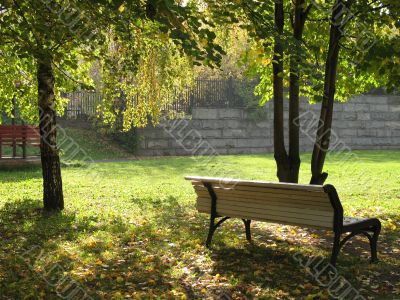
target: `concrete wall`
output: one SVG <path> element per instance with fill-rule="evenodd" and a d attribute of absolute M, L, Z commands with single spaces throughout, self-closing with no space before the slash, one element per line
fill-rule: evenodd
<path fill-rule="evenodd" d="M 269 102 L 265 107 L 264 117 L 258 119 L 251 116 L 252 114 L 242 109 L 220 109 L 200 108 L 194 109 L 191 118 L 164 121 L 156 127 L 149 127 L 139 130 L 142 140 L 137 155 L 153 156 L 174 155 L 201 155 L 214 153 L 223 154 L 254 153 L 273 152 L 273 103 Z M 400 96 L 379 96 L 366 95 L 357 97 L 345 103 L 335 103 L 331 149 L 345 146 L 351 149 L 400 149 Z M 320 104 L 310 105 L 306 100 L 302 98 L 300 117 L 301 131 L 301 151 L 308 151 L 312 150 L 319 114 Z M 286 101 L 285 118 L 287 120 L 287 109 L 288 104 Z M 285 125 L 287 131 L 287 121 Z"/>

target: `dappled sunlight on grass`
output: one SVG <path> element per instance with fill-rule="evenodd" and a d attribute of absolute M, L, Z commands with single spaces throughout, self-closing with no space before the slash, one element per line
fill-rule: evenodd
<path fill-rule="evenodd" d="M 316 255 L 328 256 L 330 252 L 332 233 L 322 231 L 256 222 L 252 223 L 253 243 L 249 244 L 245 238 L 242 220 L 228 220 L 215 232 L 212 250 L 205 249 L 204 242 L 207 234 L 209 220 L 207 215 L 197 213 L 195 209 L 195 196 L 190 183 L 183 179 L 184 175 L 215 175 L 275 181 L 275 163 L 271 155 L 219 156 L 211 168 L 203 165 L 201 160 L 188 157 L 154 159 L 125 162 L 96 164 L 95 170 L 99 173 L 95 180 L 87 175 L 87 168 L 68 167 L 63 169 L 66 208 L 62 213 L 47 215 L 42 212 L 40 170 L 34 169 L 0 173 L 0 299 L 58 299 L 56 286 L 47 283 L 45 276 L 52 267 L 59 266 L 59 272 L 52 275 L 56 281 L 65 277 L 72 278 L 94 299 L 219 299 L 225 294 L 235 299 L 328 299 L 327 289 L 322 288 L 292 257 L 298 252 L 305 257 Z M 375 152 L 357 152 L 363 163 L 351 164 L 357 174 L 348 178 L 341 166 L 333 161 L 326 163 L 330 174 L 328 181 L 337 187 L 347 214 L 357 216 L 377 216 L 382 220 L 383 226 L 379 249 L 381 261 L 375 265 L 368 264 L 369 250 L 367 241 L 359 237 L 346 247 L 339 257 L 338 270 L 365 296 L 371 295 L 379 299 L 396 299 L 396 285 L 400 280 L 400 233 L 399 200 L 400 168 L 399 151 L 384 151 L 382 156 Z M 308 155 L 303 157 L 304 164 L 301 179 L 305 183 L 309 177 Z M 375 183 L 370 189 L 359 185 L 356 179 L 362 176 Z"/>

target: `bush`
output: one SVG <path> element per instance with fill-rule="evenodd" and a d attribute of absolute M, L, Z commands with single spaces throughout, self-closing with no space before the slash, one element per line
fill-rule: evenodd
<path fill-rule="evenodd" d="M 140 138 L 135 128 L 131 128 L 130 130 L 125 132 L 119 131 L 115 131 L 110 133 L 111 136 L 113 140 L 114 140 L 129 152 L 134 153 L 135 153 L 139 144 L 140 140 Z"/>

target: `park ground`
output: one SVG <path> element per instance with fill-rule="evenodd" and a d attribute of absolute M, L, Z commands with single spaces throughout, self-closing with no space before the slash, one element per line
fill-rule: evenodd
<path fill-rule="evenodd" d="M 46 215 L 42 211 L 41 168 L 22 169 L 17 171 L 0 171 L 0 299 L 58 299 L 66 296 L 68 283 L 74 283 L 94 299 L 219 299 L 225 294 L 234 299 L 329 299 L 329 293 L 293 258 L 297 252 L 305 258 L 317 255 L 329 256 L 332 233 L 303 228 L 256 222 L 252 223 L 253 243 L 249 244 L 245 238 L 243 225 L 240 220 L 229 220 L 215 233 L 212 251 L 204 247 L 208 226 L 208 217 L 195 210 L 195 195 L 190 183 L 182 179 L 186 175 L 209 175 L 275 181 L 275 164 L 272 154 L 253 155 L 220 156 L 213 159 L 184 157 L 148 159 L 87 164 L 66 164 L 62 170 L 66 208 L 61 214 Z M 369 250 L 367 242 L 362 238 L 356 239 L 345 247 L 338 259 L 338 271 L 367 299 L 400 299 L 400 151 L 354 151 L 351 161 L 343 159 L 344 155 L 329 155 L 326 167 L 329 177 L 327 182 L 336 186 L 348 216 L 379 217 L 383 225 L 379 246 L 380 263 L 368 264 Z M 310 177 L 309 168 L 310 154 L 304 154 L 300 181 L 306 183 Z M 97 159 L 113 158 L 94 151 Z M 130 155 L 121 152 L 114 156 L 126 158 Z"/>

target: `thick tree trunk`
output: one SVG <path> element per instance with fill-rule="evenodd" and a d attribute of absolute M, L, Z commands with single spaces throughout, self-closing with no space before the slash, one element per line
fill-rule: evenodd
<path fill-rule="evenodd" d="M 300 89 L 299 84 L 300 68 L 299 66 L 301 62 L 300 53 L 302 39 L 305 21 L 310 6 L 304 11 L 304 0 L 295 0 L 295 9 L 293 25 L 293 34 L 295 45 L 293 49 L 293 54 L 290 59 L 289 97 L 289 182 L 298 183 L 299 171 L 301 162 L 300 158 L 299 135 L 299 124 L 298 120 L 299 116 L 299 101 Z"/>
<path fill-rule="evenodd" d="M 38 98 L 40 120 L 39 124 L 41 139 L 40 147 L 43 179 L 43 198 L 45 210 L 62 210 L 64 206 L 60 161 L 58 151 L 56 137 L 56 113 L 54 109 L 54 102 L 55 98 L 54 91 L 54 75 L 51 58 L 45 54 L 37 59 Z"/>
<path fill-rule="evenodd" d="M 322 172 L 325 160 L 326 154 L 329 148 L 331 132 L 334 99 L 336 86 L 337 67 L 338 63 L 340 46 L 339 42 L 342 35 L 343 24 L 338 21 L 343 13 L 342 9 L 344 6 L 343 0 L 336 0 L 332 12 L 328 52 L 325 64 L 324 93 L 322 102 L 319 122 L 312 156 L 311 165 L 312 176 L 310 184 L 317 184 L 322 185 L 325 181 L 328 175 L 328 174 Z"/>
<path fill-rule="evenodd" d="M 284 126 L 283 103 L 283 48 L 281 40 L 281 37 L 283 33 L 284 23 L 284 17 L 283 0 L 277 0 L 275 3 L 275 20 L 276 34 L 274 43 L 273 72 L 274 118 L 274 156 L 277 166 L 277 176 L 280 182 L 288 182 L 290 179 L 290 172 L 289 159 L 285 148 L 284 139 Z"/>

